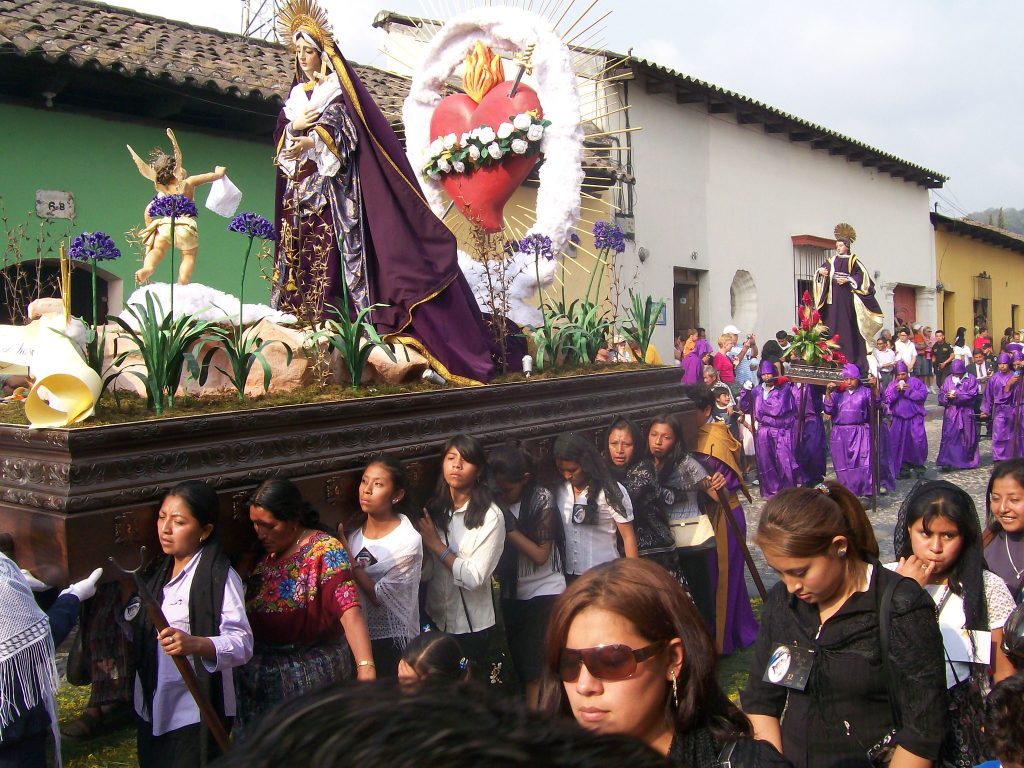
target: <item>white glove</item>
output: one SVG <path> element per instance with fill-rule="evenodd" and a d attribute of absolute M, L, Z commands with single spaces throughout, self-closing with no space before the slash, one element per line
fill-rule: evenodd
<path fill-rule="evenodd" d="M 26 569 L 20 569 L 21 572 L 26 581 L 33 592 L 39 592 L 46 591 L 52 587 L 36 578 Z"/>
<path fill-rule="evenodd" d="M 748 390 L 748 391 L 753 389 L 753 383 L 749 381 L 747 381 L 742 385 L 744 390 Z"/>
<path fill-rule="evenodd" d="M 96 568 L 86 579 L 73 583 L 61 592 L 61 596 L 68 594 L 74 594 L 82 602 L 94 596 L 96 592 L 96 586 L 103 573 L 103 568 Z"/>

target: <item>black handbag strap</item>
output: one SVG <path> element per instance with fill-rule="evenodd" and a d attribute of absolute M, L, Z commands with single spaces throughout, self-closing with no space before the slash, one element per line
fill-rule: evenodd
<path fill-rule="evenodd" d="M 458 591 L 459 595 L 471 634 L 475 632 L 473 626 L 469 613 L 467 604 L 461 587 L 456 584 L 456 588 Z M 446 547 L 450 546 L 447 532 L 445 531 L 444 540 Z"/>
<path fill-rule="evenodd" d="M 886 587 L 881 596 L 878 608 L 879 617 L 880 647 L 882 664 L 894 728 L 902 727 L 902 719 L 900 714 L 890 660 L 891 607 L 894 593 L 901 579 L 896 577 Z"/>

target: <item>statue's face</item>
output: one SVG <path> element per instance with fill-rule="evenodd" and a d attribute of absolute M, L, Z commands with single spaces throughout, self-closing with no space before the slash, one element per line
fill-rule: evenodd
<path fill-rule="evenodd" d="M 836 242 L 836 250 L 837 254 L 841 255 L 845 255 L 849 253 L 849 249 L 847 245 L 844 241 L 838 240 Z"/>
<path fill-rule="evenodd" d="M 296 47 L 296 56 L 298 65 L 307 78 L 312 78 L 313 74 L 320 71 L 322 60 L 321 56 L 315 47 L 304 40 L 300 39 Z"/>

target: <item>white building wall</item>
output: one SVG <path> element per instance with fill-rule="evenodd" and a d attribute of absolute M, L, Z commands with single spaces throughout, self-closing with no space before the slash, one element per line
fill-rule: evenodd
<path fill-rule="evenodd" d="M 859 233 L 854 249 L 873 273 L 878 272 L 876 294 L 890 323 L 892 319 L 892 288 L 896 283 L 918 286 L 918 321 L 935 324 L 935 261 L 927 189 L 810 147 L 809 142 L 792 143 L 785 134 L 766 134 L 761 124 L 738 125 L 732 115 L 709 115 L 702 105 L 678 105 L 671 94 L 648 95 L 639 79 L 630 87 L 631 121 L 644 129 L 632 135 L 636 193 L 636 246 L 648 248 L 651 257 L 639 268 L 644 290 L 672 301 L 673 267 L 707 270 L 701 285 L 701 322 L 713 339 L 733 318 L 730 308 L 730 285 L 738 268 L 750 271 L 759 295 L 753 328 L 762 343 L 793 323 L 796 303 L 792 236 L 806 234 L 829 238 L 836 223 L 850 222 Z M 668 325 L 659 328 L 654 340 L 663 358 L 672 352 L 671 311 Z"/>

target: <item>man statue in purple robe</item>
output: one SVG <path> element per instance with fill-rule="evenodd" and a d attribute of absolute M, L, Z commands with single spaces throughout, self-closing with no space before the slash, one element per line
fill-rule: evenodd
<path fill-rule="evenodd" d="M 1010 353 L 999 353 L 997 360 L 997 369 L 990 377 L 982 406 L 982 415 L 991 417 L 992 451 L 992 460 L 996 462 L 1012 458 L 1024 449 L 1024 443 L 1015 432 L 1021 429 L 1020 407 L 1022 384 L 1022 368 L 1011 368 L 1013 361 Z"/>
<path fill-rule="evenodd" d="M 938 403 L 945 408 L 943 420 L 940 445 L 935 464 L 944 471 L 951 469 L 967 469 L 977 467 L 980 461 L 978 435 L 973 405 L 978 393 L 978 383 L 976 377 L 967 373 L 963 360 L 955 360 L 951 365 L 950 375 L 945 379 L 938 393 Z"/>
<path fill-rule="evenodd" d="M 797 481 L 804 486 L 814 486 L 822 482 L 826 474 L 827 454 L 826 435 L 822 418 L 822 407 L 823 388 L 817 385 L 795 384 L 799 419 L 797 427 L 797 459 L 799 470 Z"/>
<path fill-rule="evenodd" d="M 774 363 L 766 360 L 761 362 L 759 369 L 760 382 L 756 387 L 748 382 L 741 391 L 739 403 L 742 412 L 752 414 L 756 425 L 755 446 L 762 498 L 770 498 L 783 489 L 796 486 L 798 470 L 794 431 L 797 414 L 797 405 L 792 386 L 787 380 L 777 381 Z"/>
<path fill-rule="evenodd" d="M 884 391 L 883 402 L 892 419 L 889 429 L 890 464 L 892 474 L 902 479 L 909 477 L 912 471 L 919 478 L 923 477 L 928 453 L 928 445 L 924 421 L 926 413 L 925 402 L 929 393 L 926 385 L 919 379 L 911 376 L 907 364 L 899 360 L 895 366 L 895 378 Z"/>
<path fill-rule="evenodd" d="M 692 385 L 703 382 L 704 358 L 714 352 L 706 338 L 698 338 L 692 351 L 684 356 L 681 362 L 682 374 L 681 383 L 685 385 Z"/>
<path fill-rule="evenodd" d="M 814 303 L 821 316 L 821 322 L 827 326 L 832 334 L 839 334 L 839 346 L 847 359 L 862 371 L 867 370 L 867 348 L 884 324 L 884 316 L 874 294 L 874 285 L 869 272 L 857 256 L 851 253 L 852 242 L 856 239 L 856 232 L 850 224 L 840 223 L 835 228 L 836 248 L 814 275 Z"/>
<path fill-rule="evenodd" d="M 834 382 L 827 385 L 823 402 L 824 412 L 831 417 L 832 425 L 830 442 L 833 464 L 838 480 L 854 494 L 864 497 L 873 496 L 873 465 L 871 420 L 874 412 L 873 391 L 860 383 L 861 370 L 855 365 L 849 362 L 843 369 L 844 380 L 840 389 Z M 878 442 L 879 493 L 884 495 L 887 491 L 895 489 L 895 482 L 888 459 L 888 433 L 883 427 L 878 430 L 877 438 Z"/>

